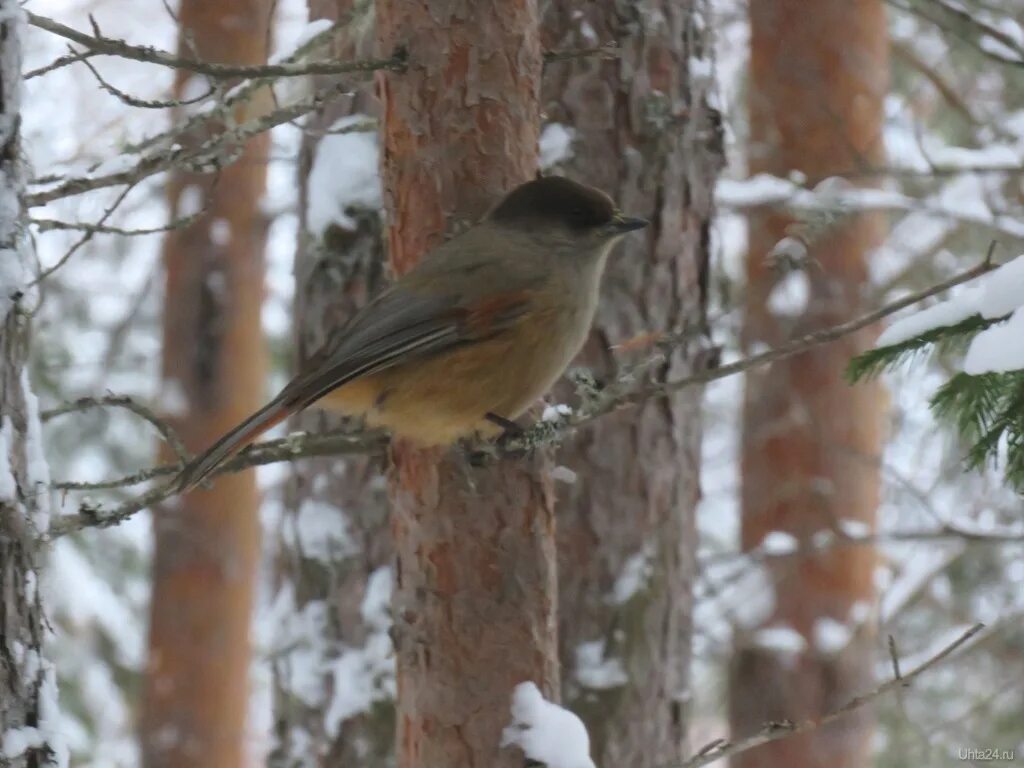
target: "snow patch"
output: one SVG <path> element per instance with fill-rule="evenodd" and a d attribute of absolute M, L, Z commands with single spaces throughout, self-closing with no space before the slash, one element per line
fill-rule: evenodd
<path fill-rule="evenodd" d="M 853 634 L 853 628 L 845 623 L 836 620 L 830 617 L 821 617 L 815 621 L 813 629 L 814 646 L 820 652 L 827 655 L 837 654 L 847 646 Z"/>
<path fill-rule="evenodd" d="M 297 543 L 303 555 L 325 562 L 333 562 L 356 551 L 347 526 L 347 521 L 343 513 L 335 506 L 321 501 L 306 499 L 302 503 L 295 517 L 294 524 Z"/>
<path fill-rule="evenodd" d="M 545 405 L 540 419 L 545 422 L 557 422 L 572 415 L 572 408 L 564 404 Z"/>
<path fill-rule="evenodd" d="M 590 756 L 589 736 L 583 723 L 574 713 L 544 699 L 534 682 L 523 682 L 514 689 L 511 709 L 512 723 L 503 730 L 501 746 L 518 746 L 527 758 L 544 764 L 549 768 L 597 768 Z"/>
<path fill-rule="evenodd" d="M 791 534 L 781 531 L 772 531 L 763 538 L 760 547 L 761 551 L 769 555 L 785 555 L 797 551 L 799 545 L 797 539 Z"/>
<path fill-rule="evenodd" d="M 188 396 L 179 378 L 165 378 L 162 382 L 160 391 L 157 400 L 158 409 L 162 415 L 172 417 L 180 417 L 188 413 L 189 407 Z"/>
<path fill-rule="evenodd" d="M 807 644 L 803 636 L 794 628 L 787 626 L 774 626 L 757 630 L 753 635 L 752 640 L 755 647 L 775 652 L 780 655 L 790 657 L 798 655 L 806 649 Z"/>
<path fill-rule="evenodd" d="M 548 169 L 570 158 L 572 154 L 572 143 L 575 136 L 575 131 L 567 126 L 557 123 L 550 123 L 544 126 L 539 139 L 539 145 L 540 157 L 539 162 L 541 169 Z"/>
<path fill-rule="evenodd" d="M 640 591 L 645 588 L 652 573 L 651 552 L 645 546 L 644 550 L 631 556 L 623 565 L 622 569 L 613 587 L 611 601 L 615 605 L 621 605 L 627 602 Z"/>
<path fill-rule="evenodd" d="M 628 682 L 628 678 L 620 658 L 606 654 L 606 642 L 602 639 L 580 643 L 575 650 L 575 659 L 576 663 L 575 676 L 580 685 L 588 689 L 603 690 L 623 686 Z"/>
<path fill-rule="evenodd" d="M 801 314 L 806 310 L 810 295 L 810 281 L 806 273 L 800 270 L 790 272 L 774 286 L 767 300 L 769 308 L 775 316 L 793 316 Z"/>
<path fill-rule="evenodd" d="M 376 132 L 352 132 L 325 135 L 318 144 L 308 180 L 308 209 L 306 215 L 306 228 L 315 235 L 321 237 L 329 225 L 334 224 L 347 229 L 355 229 L 355 220 L 345 212 L 350 208 L 380 209 L 382 202 L 378 162 L 378 145 Z M 330 129 L 335 131 L 369 120 L 365 115 L 351 115 L 338 120 Z"/>
<path fill-rule="evenodd" d="M 568 484 L 575 484 L 577 480 L 577 474 L 571 469 L 563 465 L 558 465 L 550 473 L 552 479 L 558 482 L 562 482 Z"/>

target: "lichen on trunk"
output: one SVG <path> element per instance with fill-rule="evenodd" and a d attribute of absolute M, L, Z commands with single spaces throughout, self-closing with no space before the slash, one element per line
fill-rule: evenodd
<path fill-rule="evenodd" d="M 558 168 L 613 195 L 625 212 L 652 220 L 647 236 L 627 239 L 611 259 L 594 330 L 580 360 L 602 381 L 614 380 L 621 368 L 653 353 L 648 343 L 633 352 L 613 347 L 656 333 L 688 331 L 694 340 L 647 373 L 651 376 L 678 378 L 706 364 L 702 339 L 705 334 L 713 187 L 724 157 L 718 115 L 709 105 L 713 50 L 706 2 L 615 2 L 585 5 L 566 1 L 547 5 L 545 49 L 568 49 L 619 41 L 619 54 L 613 61 L 590 58 L 550 65 L 545 74 L 544 108 L 549 120 L 573 132 L 568 156 Z M 578 479 L 560 492 L 565 499 L 559 510 L 560 636 L 566 700 L 585 719 L 598 765 L 661 766 L 683 760 L 688 716 L 690 648 L 701 436 L 701 390 L 694 389 L 599 419 L 562 450 L 558 460 L 572 469 Z"/>

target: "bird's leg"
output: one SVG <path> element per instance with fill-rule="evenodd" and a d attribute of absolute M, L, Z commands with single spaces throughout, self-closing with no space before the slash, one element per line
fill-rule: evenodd
<path fill-rule="evenodd" d="M 529 453 L 529 449 L 513 443 L 525 434 L 526 430 L 515 422 L 489 411 L 485 416 L 486 420 L 503 428 L 503 432 L 496 441 L 496 445 L 506 455 L 523 458 Z"/>
<path fill-rule="evenodd" d="M 484 420 L 502 428 L 502 432 L 494 443 L 468 443 L 465 447 L 466 455 L 470 465 L 476 467 L 486 466 L 496 461 L 502 454 L 512 456 L 524 456 L 529 452 L 517 446 L 512 447 L 508 444 L 525 434 L 525 429 L 515 422 L 492 412 L 488 412 L 484 415 Z"/>
<path fill-rule="evenodd" d="M 485 420 L 502 428 L 503 432 L 500 439 L 505 439 L 515 436 L 520 436 L 524 433 L 524 429 L 520 425 L 513 421 L 492 412 L 485 413 Z"/>

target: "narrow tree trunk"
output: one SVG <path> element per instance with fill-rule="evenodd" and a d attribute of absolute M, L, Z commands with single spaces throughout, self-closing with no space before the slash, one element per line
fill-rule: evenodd
<path fill-rule="evenodd" d="M 148 665 L 143 697 L 142 744 L 145 765 L 150 768 L 233 767 L 243 765 L 250 651 L 249 632 L 255 574 L 259 553 L 258 495 L 252 471 L 218 478 L 210 490 L 199 489 L 157 512 Z M 164 246 L 165 284 L 163 375 L 167 402 L 181 408 L 168 415 L 190 451 L 200 450 L 259 406 L 263 400 L 266 368 L 260 317 L 263 288 L 265 224 L 258 206 L 265 182 L 268 136 L 251 140 L 237 162 L 223 170 L 217 179 L 180 173 L 173 175 L 167 192 L 174 216 L 202 207 L 207 211 L 195 225 L 168 233 Z M 179 10 L 182 29 L 181 52 L 211 61 L 252 64 L 266 62 L 270 0 L 184 0 Z M 186 92 L 190 75 L 182 72 L 175 87 L 178 93 Z"/>
<path fill-rule="evenodd" d="M 499 751 L 500 731 L 508 723 L 511 691 L 517 683 L 531 679 L 550 695 L 557 695 L 555 541 L 551 490 L 539 457 L 480 469 L 470 468 L 458 452 L 418 451 L 399 441 L 393 447 L 392 528 L 397 555 L 393 607 L 397 662 L 398 764 L 404 768 L 443 766 L 450 768 L 521 768 L 523 756 L 513 749 Z M 478 219 L 505 191 L 535 175 L 541 59 L 536 0 L 489 0 L 468 5 L 439 0 L 411 3 L 400 0 L 377 0 L 377 28 L 382 51 L 406 47 L 411 65 L 406 72 L 385 74 L 378 80 L 384 116 L 383 176 L 390 262 L 399 274 L 408 269 L 455 227 Z"/>
<path fill-rule="evenodd" d="M 699 494 L 701 391 L 694 390 L 599 420 L 560 454 L 559 460 L 577 475 L 559 512 L 560 636 L 566 701 L 586 719 L 598 765 L 644 767 L 670 765 L 682 760 L 687 724 L 692 604 L 696 544 L 695 509 Z M 618 368 L 655 352 L 648 344 L 635 353 L 612 351 L 614 346 L 651 332 L 692 331 L 694 342 L 650 372 L 660 377 L 685 375 L 701 364 L 700 337 L 704 330 L 713 185 L 723 159 L 717 114 L 707 106 L 712 50 L 703 2 L 656 0 L 635 5 L 622 3 L 584 4 L 564 0 L 550 4 L 543 29 L 553 33 L 545 48 L 586 47 L 610 40 L 619 41 L 621 54 L 614 62 L 590 59 L 551 65 L 545 73 L 545 112 L 551 121 L 568 125 L 575 133 L 565 172 L 612 194 L 624 210 L 654 222 L 646 237 L 627 238 L 611 260 L 595 327 L 581 360 L 601 380 L 614 379 Z M 629 587 L 629 578 L 645 573 Z"/>
<path fill-rule="evenodd" d="M 10 768 L 38 768 L 51 765 L 67 765 L 67 753 L 57 737 L 57 693 L 54 666 L 45 656 L 47 629 L 39 585 L 40 545 L 49 525 L 49 476 L 42 450 L 37 402 L 29 381 L 27 366 L 31 321 L 22 294 L 32 279 L 34 262 L 27 233 L 27 217 L 20 202 L 25 180 L 19 133 L 20 125 L 22 12 L 16 0 L 0 0 L 0 198 L 5 202 L 0 211 L 0 431 L 0 764 Z M 34 293 L 28 304 L 39 300 Z"/>
<path fill-rule="evenodd" d="M 848 387 L 841 376 L 849 358 L 871 344 L 874 332 L 867 331 L 747 375 L 742 452 L 742 545 L 754 548 L 772 531 L 785 531 L 807 546 L 818 533 L 853 524 L 869 531 L 875 526 L 884 398 L 879 386 Z M 752 50 L 749 106 L 751 118 L 750 172 L 785 176 L 797 169 L 812 186 L 830 176 L 877 164 L 881 158 L 883 105 L 887 78 L 887 32 L 882 0 L 762 0 L 751 4 Z M 765 720 L 797 719 L 827 712 L 862 688 L 871 675 L 872 633 L 868 619 L 873 598 L 874 549 L 863 545 L 773 561 L 768 569 L 775 586 L 775 604 L 766 606 L 767 619 L 739 636 L 731 692 L 732 724 L 737 735 L 756 731 Z M 868 257 L 882 239 L 885 222 L 880 214 L 847 215 L 826 227 L 789 228 L 793 221 L 781 215 L 764 214 L 752 217 L 747 272 L 745 343 L 775 345 L 796 334 L 847 320 L 862 311 L 861 301 L 868 279 Z M 734 760 L 739 767 L 788 766 L 851 768 L 871 763 L 871 715 L 862 709 L 834 726 L 759 748 Z M 803 274 L 781 279 L 767 255 L 787 233 L 809 240 L 809 259 Z M 805 639 L 806 649 L 793 657 L 757 644 L 757 628 L 770 626 L 794 628 Z M 769 297 L 780 279 L 807 280 L 807 305 L 780 309 Z"/>
<path fill-rule="evenodd" d="M 304 628 L 300 636 L 286 630 L 282 634 L 287 645 L 275 657 L 275 716 L 277 743 L 271 766 L 323 765 L 377 768 L 394 763 L 394 709 L 390 694 L 394 660 L 386 653 L 376 655 L 376 647 L 390 648 L 386 622 L 364 614 L 364 605 L 381 597 L 371 592 L 388 582 L 392 556 L 383 461 L 364 457 L 330 457 L 296 461 L 288 489 L 278 553 L 278 590 L 298 617 L 321 617 L 322 621 L 295 621 L 294 626 Z M 371 85 L 353 85 L 354 96 L 337 101 L 307 121 L 299 161 L 301 223 L 295 269 L 297 287 L 295 305 L 297 356 L 300 365 L 384 284 L 385 262 L 381 221 L 378 209 L 347 211 L 347 221 L 320 222 L 309 214 L 334 202 L 310 198 L 333 194 L 333 189 L 310 176 L 321 148 L 319 175 L 338 154 L 365 151 L 365 143 L 376 134 L 340 135 L 329 132 L 340 117 L 376 114 Z M 352 0 L 310 0 L 310 18 L 338 20 L 357 13 L 331 48 L 332 57 L 342 60 L 370 57 L 374 41 Z M 343 427 L 346 420 L 312 408 L 294 418 L 292 429 L 313 432 Z M 373 693 L 357 699 L 349 696 L 350 679 L 334 675 L 336 668 L 366 670 Z M 336 532 L 334 537 L 318 542 L 305 535 L 309 528 Z M 318 669 L 313 689 L 298 670 Z M 326 86 L 329 78 L 318 78 L 318 87 Z"/>

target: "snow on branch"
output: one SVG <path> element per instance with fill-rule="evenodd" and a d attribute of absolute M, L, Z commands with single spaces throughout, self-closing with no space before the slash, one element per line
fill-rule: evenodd
<path fill-rule="evenodd" d="M 966 343 L 967 349 L 962 372 L 955 374 L 932 397 L 931 406 L 936 415 L 952 423 L 969 444 L 965 459 L 968 468 L 977 468 L 988 462 L 1005 461 L 1005 478 L 1015 488 L 1024 489 L 1024 256 L 1020 256 L 987 275 L 960 295 L 896 321 L 879 339 L 878 346 L 852 360 L 847 375 L 854 381 L 873 376 L 886 369 L 891 369 L 930 349 Z"/>

